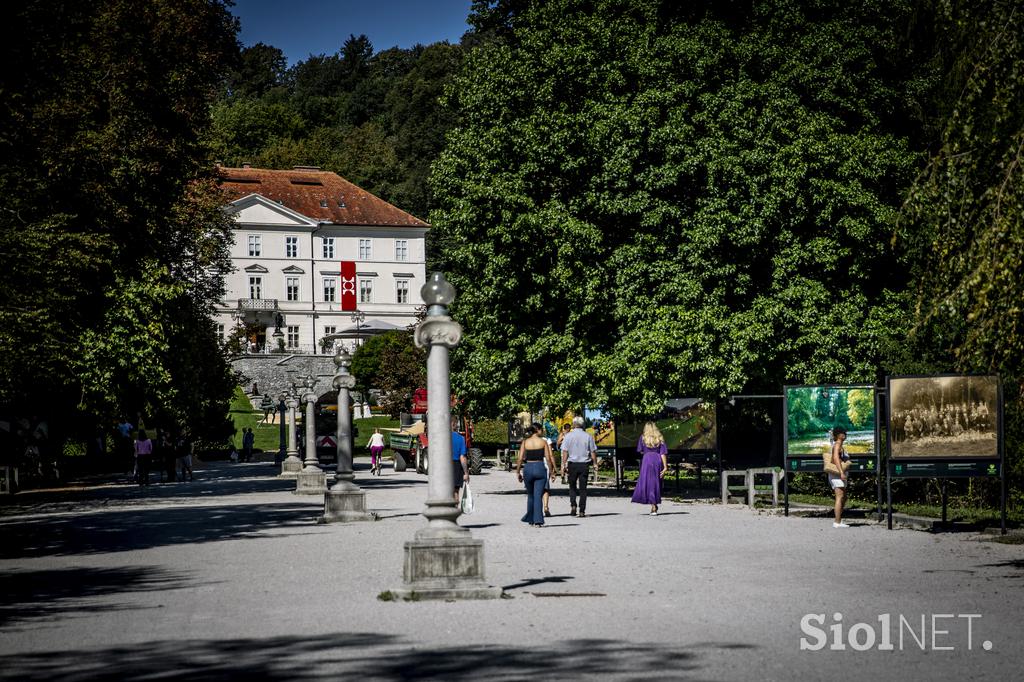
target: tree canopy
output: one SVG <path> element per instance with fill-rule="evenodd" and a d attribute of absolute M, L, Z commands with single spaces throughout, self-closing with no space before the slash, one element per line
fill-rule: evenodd
<path fill-rule="evenodd" d="M 236 49 L 236 23 L 221 0 L 158 0 L 141 4 L 122 0 L 82 3 L 34 0 L 9 11 L 9 34 L 2 47 L 6 73 L 0 105 L 0 188 L 5 200 L 0 219 L 0 251 L 8 257 L 0 279 L 0 401 L 7 412 L 44 415 L 76 410 L 106 418 L 139 412 L 182 423 L 188 420 L 199 432 L 215 433 L 222 425 L 232 381 L 216 340 L 209 312 L 222 291 L 230 223 L 221 211 L 205 141 L 211 102 Z"/>
<path fill-rule="evenodd" d="M 230 166 L 248 162 L 266 168 L 289 168 L 296 165 L 316 165 L 338 174 L 414 215 L 425 217 L 433 204 L 427 185 L 430 164 L 440 153 L 447 131 L 453 124 L 453 114 L 437 105 L 444 87 L 461 65 L 464 48 L 444 42 L 409 48 L 393 48 L 376 53 L 366 35 L 350 35 L 334 55 L 313 55 L 287 70 L 281 50 L 261 43 L 241 49 L 240 66 L 232 72 L 213 111 L 214 123 L 212 141 L 219 158 Z"/>
<path fill-rule="evenodd" d="M 486 17 L 494 37 L 470 52 L 445 101 L 460 117 L 433 172 L 435 257 L 461 293 L 452 310 L 468 332 L 455 358 L 457 390 L 487 408 L 509 411 L 520 405 L 606 404 L 620 413 L 651 413 L 670 395 L 714 396 L 795 382 L 875 380 L 888 338 L 900 332 L 897 294 L 905 288 L 890 241 L 900 206 L 923 156 L 911 95 L 926 86 L 931 73 L 902 38 L 913 3 L 774 2 L 685 4 L 633 0 L 506 3 L 505 13 Z"/>

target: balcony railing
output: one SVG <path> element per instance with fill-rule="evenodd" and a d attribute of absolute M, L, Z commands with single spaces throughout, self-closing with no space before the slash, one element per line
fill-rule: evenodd
<path fill-rule="evenodd" d="M 248 343 L 243 346 L 243 354 L 254 355 L 279 355 L 302 354 L 314 354 L 314 346 L 310 344 L 299 344 L 292 346 L 287 346 L 282 350 L 278 350 L 276 343 L 260 344 L 252 343 Z M 316 354 L 329 354 L 333 353 L 333 347 L 329 348 L 325 351 L 322 347 L 316 347 Z"/>
<path fill-rule="evenodd" d="M 278 310 L 278 299 L 246 298 L 248 299 L 238 299 L 238 309 L 248 311 L 272 312 Z"/>

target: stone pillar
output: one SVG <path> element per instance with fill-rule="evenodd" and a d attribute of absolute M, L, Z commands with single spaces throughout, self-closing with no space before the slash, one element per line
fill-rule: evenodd
<path fill-rule="evenodd" d="M 310 374 L 306 379 L 304 385 L 305 391 L 301 397 L 306 407 L 305 424 L 305 458 L 304 467 L 296 475 L 296 493 L 320 495 L 326 492 L 326 473 L 320 468 L 316 452 L 315 413 L 316 394 L 313 390 L 316 384 L 316 378 Z"/>
<path fill-rule="evenodd" d="M 338 390 L 337 448 L 337 471 L 333 484 L 325 494 L 325 511 L 322 520 L 326 522 L 368 521 L 375 520 L 375 515 L 367 512 L 365 506 L 365 493 L 353 482 L 355 478 L 352 465 L 352 415 L 350 409 L 350 390 L 355 384 L 355 379 L 349 372 L 351 357 L 347 351 L 339 347 L 334 357 L 336 372 L 333 378 L 333 385 Z"/>
<path fill-rule="evenodd" d="M 428 349 L 427 368 L 429 456 L 428 497 L 424 514 L 429 524 L 417 532 L 414 540 L 405 543 L 404 578 L 403 588 L 392 591 L 403 597 L 415 596 L 424 599 L 480 599 L 501 597 L 501 588 L 487 585 L 484 578 L 483 540 L 473 539 L 468 531 L 457 524 L 456 520 L 461 513 L 453 497 L 454 486 L 451 448 L 449 350 L 460 344 L 462 328 L 447 315 L 447 307 L 455 298 L 455 289 L 440 272 L 435 272 L 421 290 L 421 296 L 428 308 L 426 317 L 418 326 L 415 333 L 415 344 Z"/>
<path fill-rule="evenodd" d="M 302 468 L 302 462 L 298 456 L 296 437 L 296 409 L 299 403 L 296 387 L 293 383 L 292 391 L 286 394 L 287 419 L 288 443 L 287 456 L 282 465 L 280 477 L 294 479 Z"/>

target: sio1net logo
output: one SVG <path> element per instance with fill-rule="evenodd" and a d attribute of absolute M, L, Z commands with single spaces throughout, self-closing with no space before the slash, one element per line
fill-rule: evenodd
<path fill-rule="evenodd" d="M 911 650 L 931 651 L 974 650 L 977 646 L 977 622 L 982 618 L 981 614 L 920 614 L 909 616 L 902 614 L 880 614 L 874 622 L 856 622 L 849 625 L 844 625 L 842 613 L 837 612 L 832 615 L 832 622 L 826 626 L 826 614 L 806 614 L 801 618 L 799 647 L 801 651 L 842 650 L 866 651 L 874 649 L 878 651 Z M 993 649 L 993 644 L 989 639 L 980 642 L 980 647 L 986 651 Z"/>

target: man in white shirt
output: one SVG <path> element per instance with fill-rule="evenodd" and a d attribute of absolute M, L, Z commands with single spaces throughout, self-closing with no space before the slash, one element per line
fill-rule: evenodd
<path fill-rule="evenodd" d="M 563 474 L 567 476 L 569 485 L 571 510 L 569 514 L 583 519 L 586 515 L 587 487 L 590 465 L 597 466 L 597 449 L 593 436 L 583 430 L 584 421 L 582 417 L 577 416 L 573 418 L 573 428 L 563 440 L 561 446 Z M 579 496 L 579 506 L 577 515 L 577 492 Z"/>

